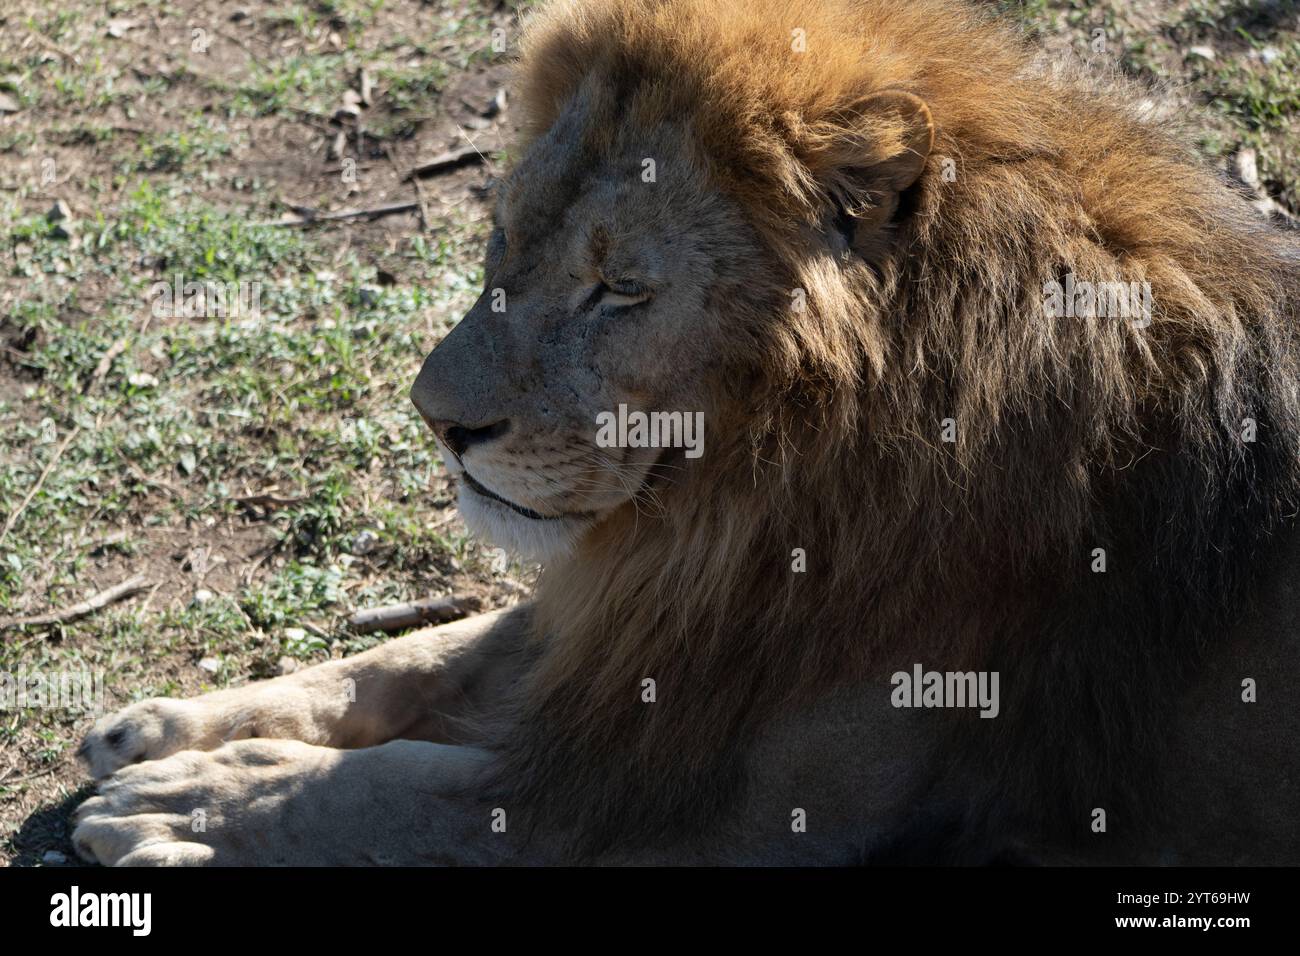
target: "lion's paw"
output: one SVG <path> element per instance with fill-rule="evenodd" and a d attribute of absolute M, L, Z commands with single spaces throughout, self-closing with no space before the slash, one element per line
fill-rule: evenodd
<path fill-rule="evenodd" d="M 95 779 L 102 779 L 124 767 L 144 761 L 157 760 L 182 750 L 200 747 L 206 735 L 206 722 L 202 715 L 202 706 L 193 701 L 158 698 L 140 702 L 100 719 L 89 732 L 77 752 Z"/>
<path fill-rule="evenodd" d="M 165 758 L 125 767 L 100 784 L 98 795 L 84 802 L 74 814 L 72 842 L 81 858 L 106 865 L 196 865 L 247 862 L 248 840 L 260 832 L 264 843 L 274 833 L 284 804 L 301 789 L 302 774 L 316 770 L 320 764 L 319 749 L 293 741 L 250 740 L 230 743 L 210 752 L 184 751 Z"/>

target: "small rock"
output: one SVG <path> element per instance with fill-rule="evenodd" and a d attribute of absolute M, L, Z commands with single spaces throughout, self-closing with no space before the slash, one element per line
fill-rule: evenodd
<path fill-rule="evenodd" d="M 135 21 L 124 19 L 113 19 L 108 21 L 107 28 L 108 35 L 115 38 L 122 38 L 128 31 L 137 26 Z"/>
<path fill-rule="evenodd" d="M 218 673 L 221 669 L 221 661 L 216 658 L 208 657 L 200 660 L 197 666 L 204 671 L 214 675 Z"/>
<path fill-rule="evenodd" d="M 17 113 L 20 109 L 20 105 L 16 98 L 4 91 L 0 91 L 0 113 Z"/>
<path fill-rule="evenodd" d="M 195 606 L 201 606 L 213 600 L 215 596 L 210 590 L 200 589 L 194 592 L 191 603 Z"/>
<path fill-rule="evenodd" d="M 354 555 L 363 556 L 368 554 L 373 551 L 375 546 L 378 542 L 377 536 L 370 531 L 366 530 L 361 532 L 353 539 L 348 550 Z"/>
<path fill-rule="evenodd" d="M 144 372 L 136 372 L 128 376 L 128 383 L 132 386 L 138 388 L 151 388 L 155 387 L 159 384 L 159 380 L 151 374 Z"/>
<path fill-rule="evenodd" d="M 369 71 L 363 68 L 359 72 L 358 82 L 359 92 L 359 102 L 364 106 L 371 106 L 373 97 L 373 84 Z"/>
<path fill-rule="evenodd" d="M 47 850 L 42 857 L 42 862 L 46 864 L 57 865 L 61 865 L 67 862 L 67 857 L 61 852 L 53 850 Z"/>
<path fill-rule="evenodd" d="M 1207 61 L 1212 62 L 1216 59 L 1216 51 L 1211 46 L 1195 46 L 1187 49 L 1187 56 L 1199 58 Z"/>
<path fill-rule="evenodd" d="M 300 662 L 288 656 L 282 656 L 277 663 L 277 671 L 279 675 L 284 675 L 296 672 L 301 666 Z"/>
<path fill-rule="evenodd" d="M 1271 65 L 1280 58 L 1281 54 L 1279 50 L 1275 47 L 1270 46 L 1266 46 L 1259 51 L 1260 58 L 1265 65 Z"/>

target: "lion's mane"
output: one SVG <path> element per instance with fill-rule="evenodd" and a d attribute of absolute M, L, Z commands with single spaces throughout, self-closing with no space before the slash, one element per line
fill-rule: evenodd
<path fill-rule="evenodd" d="M 1296 246 L 1258 219 L 1245 201 L 1139 109 L 1131 91 L 1045 69 L 1007 26 L 954 0 L 751 0 L 584 0 L 551 6 L 529 27 L 518 79 L 530 138 L 543 134 L 573 97 L 598 91 L 607 112 L 582 133 L 595 154 L 611 142 L 610 124 L 684 123 L 699 149 L 688 158 L 741 206 L 767 251 L 725 315 L 729 380 L 717 401 L 731 416 L 711 426 L 709 454 L 658 491 L 665 512 L 652 520 L 630 508 L 605 523 L 570 560 L 547 569 L 539 586 L 537 657 L 504 742 L 507 779 L 539 814 L 577 825 L 592 841 L 662 840 L 703 826 L 738 793 L 746 744 L 779 711 L 828 689 L 924 661 L 1004 671 L 1003 715 L 973 740 L 956 737 L 935 787 L 977 768 L 987 787 L 965 796 L 962 832 L 975 835 L 1007 822 L 1046 827 L 1051 812 L 1076 813 L 1100 792 L 1127 806 L 1161 754 L 1159 724 L 1174 687 L 1242 603 L 1272 540 L 1300 502 Z M 888 117 L 862 118 L 854 108 L 874 91 L 910 90 L 929 104 L 937 136 L 924 176 L 905 196 L 881 262 L 838 262 L 815 236 L 839 210 L 872 204 L 849 173 L 853 157 L 896 145 L 902 131 Z M 1154 311 L 1149 328 L 1114 319 L 1047 318 L 1043 286 L 1070 273 L 1091 281 L 1150 282 Z M 657 705 L 639 701 L 645 677 L 657 681 Z M 790 289 L 807 290 L 808 310 L 791 312 Z M 792 549 L 806 549 L 808 572 L 791 573 Z M 1092 549 L 1106 549 L 1107 573 L 1092 572 Z M 793 30 L 805 30 L 807 53 L 791 52 Z M 956 423 L 957 442 L 940 441 L 943 420 Z M 1257 423 L 1256 441 L 1242 441 L 1246 420 Z"/>

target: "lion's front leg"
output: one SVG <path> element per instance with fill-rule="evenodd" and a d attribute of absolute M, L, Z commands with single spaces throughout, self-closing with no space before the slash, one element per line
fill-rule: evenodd
<path fill-rule="evenodd" d="M 526 633 L 527 607 L 518 607 L 416 632 L 346 659 L 328 662 L 279 678 L 183 700 L 158 698 L 134 704 L 97 722 L 78 751 L 97 780 L 131 764 L 163 758 L 184 750 L 212 750 L 227 742 L 251 738 L 287 739 L 336 748 L 364 748 L 402 737 L 429 740 L 446 739 L 445 722 L 470 705 L 499 693 L 515 674 Z"/>
<path fill-rule="evenodd" d="M 211 752 L 188 751 L 120 770 L 76 814 L 73 844 L 84 858 L 107 865 L 234 865 L 487 864 L 510 860 L 513 855 L 491 795 L 480 786 L 490 755 L 476 748 L 402 740 L 359 750 L 341 750 L 282 740 L 246 740 L 227 744 Z"/>

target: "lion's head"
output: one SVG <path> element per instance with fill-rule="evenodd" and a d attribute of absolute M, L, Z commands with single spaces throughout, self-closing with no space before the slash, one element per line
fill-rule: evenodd
<path fill-rule="evenodd" d="M 560 557 L 612 511 L 654 503 L 653 471 L 682 467 L 685 451 L 598 441 L 603 416 L 660 410 L 700 415 L 710 426 L 720 417 L 740 367 L 729 356 L 729 316 L 757 306 L 763 291 L 745 283 L 750 266 L 763 258 L 759 243 L 738 205 L 715 189 L 704 170 L 690 165 L 691 138 L 675 120 L 624 127 L 604 115 L 616 105 L 594 90 L 568 104 L 553 128 L 533 143 L 499 190 L 484 269 L 485 289 L 474 307 L 427 359 L 411 395 L 436 434 L 448 469 L 460 479 L 460 507 L 470 528 L 496 543 L 542 561 Z M 659 168 L 643 173 L 644 157 L 658 157 Z M 594 131 L 603 129 L 605 142 L 589 142 Z"/>
<path fill-rule="evenodd" d="M 807 300 L 826 281 L 803 270 L 835 269 L 870 284 L 869 270 L 886 260 L 899 201 L 925 169 L 934 137 L 929 112 L 921 98 L 899 89 L 842 91 L 843 102 L 790 103 L 791 113 L 765 117 L 772 129 L 746 128 L 727 101 L 742 78 L 699 76 L 696 84 L 630 86 L 611 81 L 612 64 L 589 63 L 582 78 L 551 75 L 558 20 L 532 32 L 524 73 L 525 109 L 537 129 L 498 193 L 485 263 L 485 287 L 476 305 L 427 359 L 411 395 L 436 434 L 448 469 L 460 479 L 460 505 L 469 526 L 490 540 L 544 561 L 565 554 L 608 513 L 629 507 L 654 512 L 693 458 L 729 459 L 769 409 L 764 404 L 809 372 L 808 350 L 842 377 L 858 359 L 848 338 L 822 313 L 843 303 Z M 601 425 L 636 423 L 638 414 L 657 425 L 646 446 L 603 440 Z M 772 191 L 768 177 L 793 191 L 790 209 L 754 207 L 751 193 Z M 799 227 L 794 236 L 768 236 L 756 214 Z M 712 18 L 735 18 L 720 6 L 696 11 Z M 801 247 L 793 263 L 781 238 Z M 766 149 L 765 170 L 747 166 Z M 575 86 L 562 91 L 551 88 L 566 78 Z M 773 142 L 751 142 L 757 132 Z M 779 48 L 783 35 L 767 34 Z"/>
<path fill-rule="evenodd" d="M 923 659 L 964 667 L 998 664 L 1079 690 L 1056 705 L 1010 687 L 1006 715 L 987 731 L 1076 776 L 1112 772 L 1108 755 L 1076 753 L 1051 735 L 1072 720 L 1093 720 L 1153 738 L 1150 713 L 1119 693 L 1105 667 L 1131 665 L 1160 685 L 1187 640 L 1228 608 L 1262 536 L 1297 505 L 1300 404 L 1296 392 L 1296 252 L 1118 88 L 1040 68 L 1013 33 L 974 6 L 951 0 L 754 0 L 579 0 L 549 5 L 528 29 L 518 77 L 527 130 L 520 161 L 500 188 L 482 298 L 427 360 L 412 395 L 446 451 L 471 528 L 549 562 L 538 592 L 539 659 L 521 693 L 514 733 L 499 745 L 535 800 L 583 817 L 589 835 L 707 818 L 765 715 L 829 686 Z M 602 445 L 598 416 L 620 409 L 704 414 L 704 451 Z M 1045 289 L 1074 280 L 1146 285 L 1150 321 L 1045 313 Z M 1099 547 L 1123 562 L 1123 574 L 1091 574 L 1088 557 Z M 650 676 L 674 706 L 645 709 L 635 690 Z M 1259 439 L 1242 444 L 1244 421 L 1257 422 Z"/>

